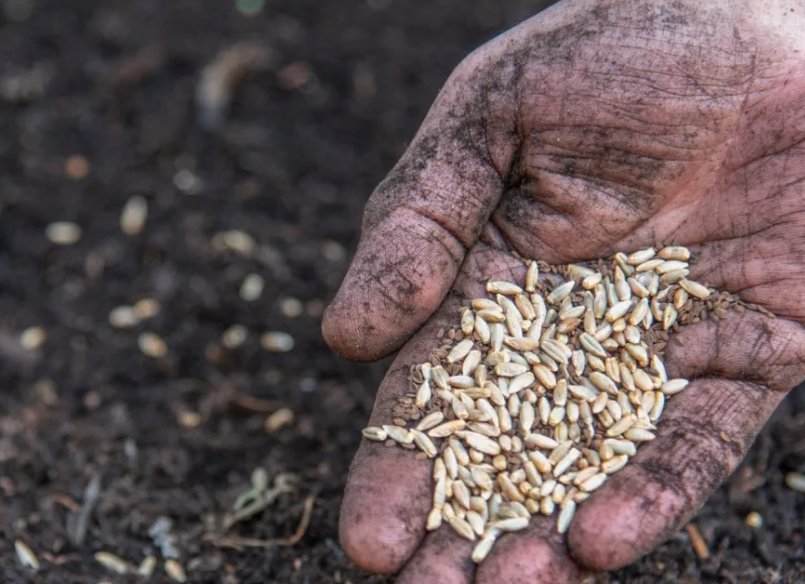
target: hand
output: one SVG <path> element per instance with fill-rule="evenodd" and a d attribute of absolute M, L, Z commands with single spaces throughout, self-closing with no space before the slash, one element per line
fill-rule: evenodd
<path fill-rule="evenodd" d="M 479 568 L 469 560 L 472 545 L 445 528 L 426 535 L 424 526 L 431 499 L 430 465 L 404 450 L 364 441 L 353 463 L 341 515 L 341 539 L 347 554 L 368 571 L 388 573 L 402 569 L 398 584 L 429 583 L 528 584 L 577 582 L 586 570 L 607 570 L 627 565 L 674 533 L 734 469 L 786 391 L 805 377 L 805 40 L 805 8 L 792 0 L 681 0 L 566 0 L 478 49 L 459 65 L 439 95 L 408 151 L 370 198 L 357 255 L 325 319 L 323 332 L 330 345 L 347 359 L 374 360 L 403 347 L 380 388 L 370 425 L 389 423 L 394 402 L 407 391 L 408 366 L 423 362 L 435 346 L 438 328 L 456 326 L 458 305 L 482 294 L 487 278 L 523 276 L 508 250 L 556 264 L 591 259 L 673 240 L 700 253 L 691 277 L 760 304 L 780 316 L 773 320 L 754 311 L 683 327 L 668 344 L 665 363 L 670 376 L 696 379 L 669 402 L 655 441 L 642 448 L 632 462 L 581 505 L 566 539 L 555 534 L 555 518 L 534 517 L 527 531 L 504 536 Z"/>

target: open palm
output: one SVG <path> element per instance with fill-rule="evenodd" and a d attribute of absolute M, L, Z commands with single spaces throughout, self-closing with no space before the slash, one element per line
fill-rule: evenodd
<path fill-rule="evenodd" d="M 369 200 L 357 255 L 324 321 L 324 336 L 339 353 L 355 360 L 373 360 L 402 348 L 380 389 L 370 424 L 389 423 L 394 402 L 408 390 L 408 367 L 425 360 L 436 343 L 436 330 L 455 325 L 457 305 L 483 293 L 483 282 L 492 277 L 522 278 L 522 267 L 508 252 L 556 263 L 588 260 L 672 240 L 694 248 L 699 256 L 690 276 L 762 305 L 781 317 L 774 320 L 753 312 L 682 327 L 665 350 L 668 374 L 696 380 L 667 407 L 656 441 L 641 449 L 631 465 L 613 477 L 582 506 L 566 538 L 555 533 L 553 519 L 535 517 L 526 531 L 505 536 L 479 568 L 469 560 L 472 545 L 445 529 L 426 535 L 424 525 L 430 506 L 430 466 L 405 451 L 365 442 L 354 460 L 342 511 L 341 532 L 343 547 L 358 564 L 376 573 L 402 570 L 399 583 L 556 583 L 577 581 L 585 570 L 613 569 L 633 561 L 674 532 L 733 470 L 786 391 L 805 375 L 805 160 L 805 9 L 784 0 L 700 2 L 566 0 L 478 49 L 455 69 L 407 152 Z"/>

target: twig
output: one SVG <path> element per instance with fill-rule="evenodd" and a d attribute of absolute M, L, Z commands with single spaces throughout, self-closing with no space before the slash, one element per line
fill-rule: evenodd
<path fill-rule="evenodd" d="M 293 535 L 287 538 L 260 540 L 262 539 L 234 537 L 222 538 L 213 540 L 213 544 L 219 547 L 239 548 L 243 547 L 260 548 L 266 548 L 274 546 L 295 546 L 304 536 L 310 523 L 315 501 L 315 496 L 308 496 L 305 501 L 303 512 L 299 525 Z"/>
<path fill-rule="evenodd" d="M 709 558 L 710 554 L 708 547 L 698 528 L 693 523 L 689 523 L 685 528 L 695 553 L 699 559 L 705 559 Z"/>

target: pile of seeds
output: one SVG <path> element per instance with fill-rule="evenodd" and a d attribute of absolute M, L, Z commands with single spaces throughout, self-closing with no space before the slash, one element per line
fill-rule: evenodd
<path fill-rule="evenodd" d="M 619 252 L 611 260 L 560 266 L 528 261 L 524 287 L 508 281 L 488 281 L 486 288 L 491 298 L 477 298 L 461 311 L 460 329 L 439 333 L 442 343 L 425 363 L 412 368 L 409 392 L 393 410 L 394 423 L 363 430 L 365 438 L 420 451 L 419 457 L 434 459 L 433 507 L 427 519 L 428 531 L 447 523 L 461 536 L 476 543 L 471 559 L 481 563 L 501 534 L 526 529 L 533 514 L 557 515 L 557 531 L 566 533 L 578 505 L 627 464 L 640 445 L 653 439 L 667 399 L 687 387 L 688 379 L 668 379 L 662 358 L 670 333 L 680 325 L 725 318 L 728 310 L 757 310 L 773 317 L 767 310 L 688 279 L 691 252 L 686 248 L 657 246 L 627 255 Z"/>

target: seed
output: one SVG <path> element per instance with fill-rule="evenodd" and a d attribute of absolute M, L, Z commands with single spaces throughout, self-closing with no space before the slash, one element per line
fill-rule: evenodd
<path fill-rule="evenodd" d="M 473 549 L 471 556 L 472 562 L 479 564 L 487 557 L 497 539 L 498 530 L 490 527 L 485 533 L 478 543 Z M 536 262 L 532 262 L 532 265 L 536 265 Z"/>
<path fill-rule="evenodd" d="M 137 568 L 136 572 L 138 576 L 150 577 L 152 576 L 157 564 L 157 559 L 154 555 L 150 555 L 145 557 Z"/>
<path fill-rule="evenodd" d="M 629 353 L 637 362 L 640 366 L 644 367 L 648 366 L 649 359 L 647 351 L 642 347 L 638 345 L 631 344 L 627 344 L 625 348 Z"/>
<path fill-rule="evenodd" d="M 423 432 L 428 430 L 436 426 L 441 423 L 444 419 L 444 414 L 440 411 L 436 411 L 431 413 L 426 416 L 420 421 L 416 427 L 416 429 Z"/>
<path fill-rule="evenodd" d="M 166 356 L 168 351 L 165 341 L 155 333 L 145 332 L 138 337 L 138 345 L 142 353 L 149 357 L 156 358 L 161 358 Z"/>
<path fill-rule="evenodd" d="M 602 461 L 601 466 L 601 471 L 607 474 L 612 474 L 618 471 L 624 467 L 628 461 L 629 457 L 625 455 L 617 455 L 609 459 Z"/>
<path fill-rule="evenodd" d="M 121 558 L 108 552 L 100 551 L 95 554 L 94 557 L 96 561 L 106 568 L 118 574 L 127 574 L 135 570 L 132 565 Z"/>
<path fill-rule="evenodd" d="M 505 339 L 504 344 L 518 351 L 533 351 L 539 349 L 539 340 L 528 338 L 522 338 L 510 337 Z"/>
<path fill-rule="evenodd" d="M 625 301 L 620 301 L 610 307 L 606 314 L 606 318 L 609 322 L 613 322 L 619 319 L 628 313 L 631 308 L 633 303 L 632 300 L 623 300 Z"/>
<path fill-rule="evenodd" d="M 605 374 L 595 371 L 590 374 L 589 378 L 595 387 L 612 395 L 617 395 L 618 391 L 617 387 L 613 381 Z"/>
<path fill-rule="evenodd" d="M 664 261 L 660 259 L 653 259 L 640 264 L 637 266 L 636 270 L 639 274 L 641 272 L 652 271 L 656 269 L 656 268 L 664 263 Z"/>
<path fill-rule="evenodd" d="M 501 306 L 494 301 L 488 298 L 477 298 L 472 300 L 471 306 L 475 311 L 488 310 L 502 311 Z"/>
<path fill-rule="evenodd" d="M 66 221 L 59 221 L 48 224 L 45 230 L 45 234 L 48 240 L 57 245 L 66 246 L 77 243 L 81 237 L 82 231 L 78 225 L 72 222 Z"/>
<path fill-rule="evenodd" d="M 679 285 L 692 296 L 701 300 L 706 300 L 710 295 L 710 291 L 704 286 L 696 282 L 684 278 L 679 281 Z"/>
<path fill-rule="evenodd" d="M 637 389 L 644 391 L 650 391 L 654 389 L 653 383 L 648 374 L 644 371 L 640 369 L 636 369 L 633 373 L 634 383 Z"/>
<path fill-rule="evenodd" d="M 437 448 L 427 435 L 418 430 L 414 429 L 410 433 L 413 437 L 414 443 L 430 458 L 434 458 L 438 452 Z"/>
<path fill-rule="evenodd" d="M 145 320 L 156 316 L 161 310 L 160 304 L 157 300 L 150 298 L 144 298 L 137 301 L 133 306 L 134 315 L 140 320 Z"/>
<path fill-rule="evenodd" d="M 458 419 L 460 420 L 454 420 L 438 425 L 427 432 L 428 436 L 435 438 L 444 438 L 456 432 L 464 430 L 466 423 L 464 420 Z"/>
<path fill-rule="evenodd" d="M 556 506 L 550 497 L 546 497 L 541 499 L 540 504 L 540 511 L 543 515 L 548 516 L 552 515 Z"/>
<path fill-rule="evenodd" d="M 689 270 L 685 269 L 678 270 L 673 270 L 666 273 L 661 276 L 659 283 L 664 286 L 669 286 L 679 282 L 682 279 L 689 275 Z"/>
<path fill-rule="evenodd" d="M 20 563 L 25 567 L 30 568 L 37 572 L 40 568 L 40 563 L 36 555 L 28 545 L 19 539 L 15 541 L 15 550 Z"/>
<path fill-rule="evenodd" d="M 501 307 L 495 303 L 496 309 L 483 309 L 477 312 L 475 316 L 476 320 L 479 318 L 483 320 L 487 323 L 501 323 L 505 321 L 505 316 L 502 311 Z"/>
<path fill-rule="evenodd" d="M 410 444 L 414 442 L 413 434 L 405 429 L 395 425 L 383 425 L 381 429 L 385 430 L 389 438 L 401 444 Z"/>
<path fill-rule="evenodd" d="M 367 427 L 362 430 L 362 433 L 367 439 L 375 441 L 384 441 L 388 438 L 388 434 L 383 428 L 375 427 Z"/>
<path fill-rule="evenodd" d="M 591 492 L 597 489 L 607 480 L 608 476 L 606 473 L 600 472 L 589 478 L 580 484 L 579 485 L 579 489 L 584 492 Z"/>
<path fill-rule="evenodd" d="M 526 402 L 521 407 L 519 419 L 520 421 L 520 428 L 524 435 L 529 435 L 535 421 L 535 409 L 530 403 Z"/>
<path fill-rule="evenodd" d="M 562 422 L 565 416 L 566 410 L 564 407 L 556 406 L 551 411 L 548 418 L 548 425 L 553 427 L 558 425 L 561 421 Z"/>
<path fill-rule="evenodd" d="M 491 294 L 514 295 L 524 292 L 517 284 L 505 281 L 488 281 L 486 287 L 487 292 Z"/>
<path fill-rule="evenodd" d="M 136 195 L 127 200 L 121 213 L 120 222 L 121 229 L 124 234 L 131 236 L 137 235 L 143 231 L 147 219 L 148 211 L 148 204 L 146 198 Z"/>
<path fill-rule="evenodd" d="M 239 291 L 239 295 L 241 299 L 247 302 L 251 302 L 255 301 L 261 297 L 264 287 L 264 278 L 258 274 L 248 274 L 241 284 Z"/>
<path fill-rule="evenodd" d="M 670 302 L 664 306 L 662 322 L 663 324 L 663 330 L 668 330 L 675 324 L 677 320 L 678 312 L 674 306 Z"/>
<path fill-rule="evenodd" d="M 627 256 L 626 261 L 629 265 L 635 266 L 641 264 L 650 260 L 655 257 L 656 251 L 652 248 L 647 248 L 633 253 Z"/>
<path fill-rule="evenodd" d="M 785 483 L 787 487 L 793 490 L 800 492 L 805 492 L 805 477 L 802 473 L 794 472 L 789 472 L 785 478 Z"/>
<path fill-rule="evenodd" d="M 672 260 L 687 261 L 690 257 L 690 252 L 687 248 L 679 246 L 669 246 L 660 250 L 658 254 L 660 258 L 667 260 Z"/>
<path fill-rule="evenodd" d="M 635 444 L 629 440 L 607 439 L 603 441 L 602 445 L 606 445 L 616 455 L 623 455 L 634 456 L 637 451 Z"/>
<path fill-rule="evenodd" d="M 515 394 L 532 385 L 535 380 L 534 374 L 530 372 L 526 372 L 518 375 L 509 382 L 508 389 L 508 394 Z"/>
<path fill-rule="evenodd" d="M 464 389 L 471 388 L 475 387 L 475 381 L 473 377 L 462 375 L 458 375 L 452 376 L 448 379 L 448 384 L 452 387 L 459 389 Z"/>
<path fill-rule="evenodd" d="M 31 351 L 38 349 L 45 343 L 47 337 L 45 329 L 41 327 L 30 327 L 21 332 L 19 339 L 19 344 L 25 349 Z"/>
<path fill-rule="evenodd" d="M 441 526 L 443 517 L 442 512 L 439 508 L 433 508 L 429 513 L 426 522 L 426 531 L 433 531 L 437 529 Z"/>
<path fill-rule="evenodd" d="M 673 379 L 666 381 L 662 384 L 661 389 L 662 393 L 669 395 L 673 395 L 682 391 L 689 384 L 688 380 L 683 379 Z"/>
<path fill-rule="evenodd" d="M 569 452 L 554 466 L 552 473 L 554 477 L 559 477 L 566 471 L 581 457 L 581 451 L 575 448 L 571 448 Z"/>
<path fill-rule="evenodd" d="M 638 302 L 629 318 L 629 323 L 634 326 L 638 326 L 645 318 L 649 308 L 649 303 L 647 298 L 642 298 Z"/>
<path fill-rule="evenodd" d="M 488 437 L 478 433 L 470 431 L 465 431 L 463 437 L 467 444 L 472 448 L 482 453 L 494 456 L 500 454 L 501 450 L 500 445 Z"/>
<path fill-rule="evenodd" d="M 530 521 L 530 517 L 514 517 L 512 518 L 504 519 L 496 521 L 491 525 L 502 532 L 513 532 L 520 531 L 528 527 Z"/>
<path fill-rule="evenodd" d="M 263 349 L 272 352 L 288 352 L 292 350 L 295 344 L 294 339 L 290 334 L 279 331 L 271 331 L 262 335 L 260 339 L 260 343 Z"/>
<path fill-rule="evenodd" d="M 560 302 L 565 298 L 569 296 L 576 284 L 576 281 L 570 280 L 556 287 L 546 298 L 547 302 L 551 304 L 556 304 Z"/>
<path fill-rule="evenodd" d="M 648 430 L 640 428 L 631 428 L 624 433 L 624 437 L 628 440 L 635 442 L 640 442 L 651 441 L 655 439 L 655 435 Z"/>
<path fill-rule="evenodd" d="M 627 281 L 630 287 L 633 294 L 641 298 L 645 298 L 649 295 L 649 291 L 640 281 L 635 278 L 628 278 Z"/>
<path fill-rule="evenodd" d="M 523 364 L 508 362 L 510 363 L 500 363 L 495 366 L 495 373 L 501 377 L 515 377 L 523 374 L 529 371 L 528 365 L 523 365 Z"/>
<path fill-rule="evenodd" d="M 561 534 L 566 533 L 574 516 L 576 508 L 576 502 L 571 500 L 562 506 L 557 521 L 557 531 Z"/>
<path fill-rule="evenodd" d="M 526 272 L 525 283 L 525 288 L 527 292 L 534 292 L 538 281 L 539 274 L 539 270 L 538 265 L 536 261 L 531 261 L 528 267 Z"/>
<path fill-rule="evenodd" d="M 556 384 L 556 378 L 552 372 L 546 367 L 543 365 L 539 364 L 532 367 L 532 370 L 538 381 L 544 386 L 549 389 L 555 388 Z"/>
<path fill-rule="evenodd" d="M 450 352 L 447 357 L 447 361 L 451 364 L 462 360 L 467 356 L 472 348 L 474 343 L 472 339 L 464 339 L 457 344 Z"/>

